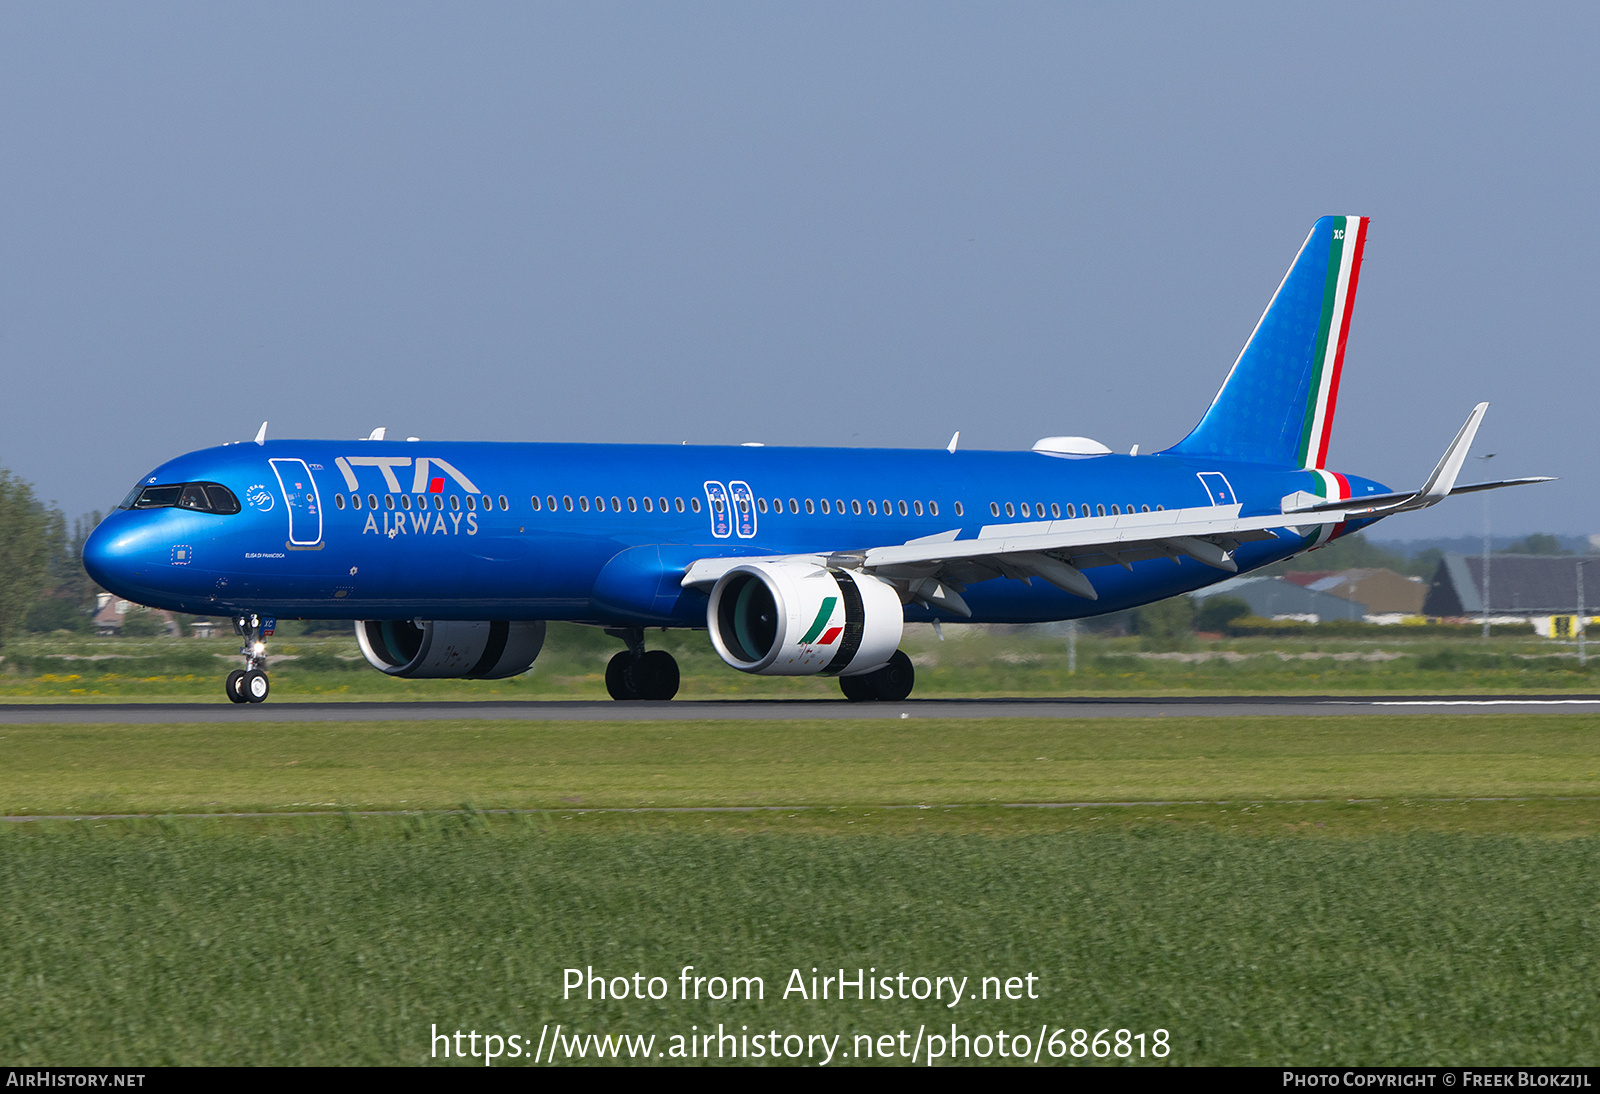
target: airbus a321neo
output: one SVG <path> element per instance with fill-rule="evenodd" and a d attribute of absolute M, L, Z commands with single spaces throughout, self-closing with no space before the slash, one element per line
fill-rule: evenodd
<path fill-rule="evenodd" d="M 1207 412 L 1188 436 L 1160 453 L 1119 455 L 1084 437 L 1047 437 L 1027 452 L 890 450 L 410 441 L 266 440 L 265 436 L 183 455 L 146 474 L 87 541 L 83 562 L 99 585 L 131 601 L 178 612 L 231 616 L 246 644 L 224 690 L 233 702 L 261 702 L 269 692 L 264 643 L 278 617 L 351 620 L 365 659 L 394 677 L 498 679 L 528 671 L 541 649 L 549 619 L 599 625 L 624 644 L 605 674 L 614 699 L 671 699 L 679 686 L 672 655 L 645 647 L 647 628 L 703 628 L 728 666 L 755 675 L 835 675 L 848 700 L 903 700 L 913 688 L 913 665 L 899 647 L 906 622 L 1032 622 L 1076 619 L 1156 601 L 1301 553 L 1390 515 L 1432 506 L 1448 495 L 1543 479 L 1455 485 L 1486 404 L 1477 405 L 1422 488 L 1404 493 L 1324 466 L 1368 221 L 1355 216 L 1318 219 Z"/>

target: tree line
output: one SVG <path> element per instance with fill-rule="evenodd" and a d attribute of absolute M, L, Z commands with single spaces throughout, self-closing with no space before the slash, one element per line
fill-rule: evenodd
<path fill-rule="evenodd" d="M 24 631 L 92 631 L 97 595 L 100 591 L 82 565 L 82 545 L 103 517 L 98 511 L 68 521 L 59 508 L 41 502 L 31 484 L 0 467 L 0 644 Z"/>

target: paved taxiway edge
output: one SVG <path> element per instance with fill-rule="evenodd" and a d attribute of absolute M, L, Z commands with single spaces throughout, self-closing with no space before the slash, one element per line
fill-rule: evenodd
<path fill-rule="evenodd" d="M 0 725 L 56 724 L 349 723 L 392 721 L 636 721 L 645 722 L 1039 718 L 1052 719 L 1179 717 L 1341 716 L 1383 714 L 1600 713 L 1600 696 L 1362 696 L 1043 699 L 941 699 L 862 704 L 828 700 L 621 702 L 616 701 L 317 703 L 282 702 L 254 705 L 166 703 L 70 704 L 0 704 Z"/>

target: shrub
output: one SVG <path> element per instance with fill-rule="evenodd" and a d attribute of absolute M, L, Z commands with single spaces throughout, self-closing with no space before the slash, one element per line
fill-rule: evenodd
<path fill-rule="evenodd" d="M 1183 595 L 1145 605 L 1134 610 L 1132 618 L 1135 633 L 1141 637 L 1141 648 L 1147 650 L 1178 650 L 1190 644 L 1193 636 L 1194 604 L 1190 597 Z"/>

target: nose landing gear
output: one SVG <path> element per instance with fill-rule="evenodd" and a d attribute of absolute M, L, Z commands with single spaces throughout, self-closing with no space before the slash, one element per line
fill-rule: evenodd
<path fill-rule="evenodd" d="M 225 693 L 232 703 L 261 703 L 268 697 L 270 685 L 266 669 L 265 644 L 261 640 L 274 634 L 276 619 L 251 614 L 237 616 L 234 621 L 236 634 L 246 639 L 239 652 L 245 658 L 245 668 L 231 672 L 225 681 Z"/>
<path fill-rule="evenodd" d="M 606 633 L 625 642 L 629 648 L 615 655 L 607 665 L 605 676 L 608 693 L 616 700 L 670 700 L 676 695 L 680 681 L 680 674 L 675 659 L 663 650 L 645 651 L 642 628 L 608 628 Z"/>

